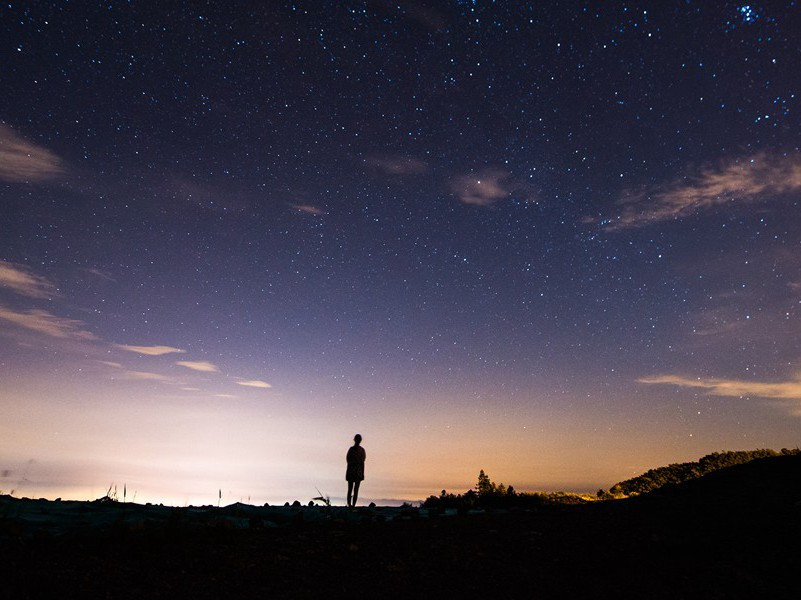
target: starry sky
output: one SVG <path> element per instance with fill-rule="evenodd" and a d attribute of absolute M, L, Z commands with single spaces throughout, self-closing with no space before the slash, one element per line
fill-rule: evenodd
<path fill-rule="evenodd" d="M 479 470 L 521 490 L 595 490 L 654 467 L 720 450 L 796 447 L 801 437 L 801 154 L 799 150 L 801 9 L 797 2 L 658 1 L 535 2 L 363 0 L 335 2 L 3 2 L 0 12 L 0 491 L 30 496 L 96 498 L 114 483 L 138 501 L 185 503 L 308 501 L 319 490 L 340 502 L 344 495 L 344 456 L 355 432 L 362 433 L 368 459 L 361 497 L 386 502 L 471 487 Z"/>

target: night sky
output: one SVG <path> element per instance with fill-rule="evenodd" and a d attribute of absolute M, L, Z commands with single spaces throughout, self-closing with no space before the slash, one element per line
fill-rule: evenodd
<path fill-rule="evenodd" d="M 720 450 L 795 447 L 801 438 L 801 68 L 801 6 L 796 2 L 531 2 L 366 0 L 334 2 L 11 2 L 0 5 L 0 488 L 27 496 L 95 498 L 113 483 L 140 501 L 186 503 L 306 501 L 320 491 L 342 501 L 346 451 L 355 432 L 362 433 L 368 458 L 362 500 L 420 499 L 445 487 L 459 492 L 473 485 L 479 469 L 520 490 L 594 490 L 654 467 Z"/>

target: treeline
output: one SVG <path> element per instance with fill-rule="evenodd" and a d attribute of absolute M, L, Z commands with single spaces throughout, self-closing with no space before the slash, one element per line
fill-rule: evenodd
<path fill-rule="evenodd" d="M 647 493 L 668 484 L 676 484 L 700 477 L 717 470 L 749 462 L 756 459 L 786 455 L 793 455 L 800 454 L 801 450 L 785 448 L 778 452 L 770 449 L 758 449 L 750 451 L 736 451 L 716 452 L 705 456 L 695 462 L 678 463 L 650 470 L 639 476 L 617 483 L 606 492 L 599 490 L 598 498 L 626 496 Z"/>
<path fill-rule="evenodd" d="M 549 493 L 533 492 L 517 492 L 512 485 L 507 487 L 502 483 L 496 484 L 481 469 L 475 488 L 460 494 L 449 493 L 444 489 L 439 496 L 431 496 L 422 503 L 422 508 L 438 510 L 451 509 L 456 509 L 461 511 L 474 509 L 511 508 L 531 508 L 548 504 L 582 504 L 592 500 L 592 496 L 560 492 Z"/>
<path fill-rule="evenodd" d="M 595 495 L 558 492 L 551 493 L 535 492 L 517 492 L 511 485 L 507 487 L 503 483 L 497 484 L 481 469 L 475 488 L 460 494 L 450 493 L 443 489 L 439 496 L 432 495 L 422 503 L 421 507 L 435 510 L 452 509 L 463 510 L 497 508 L 531 508 L 548 504 L 582 504 L 596 500 L 605 500 L 647 493 L 668 484 L 676 484 L 700 477 L 714 471 L 749 462 L 756 459 L 801 454 L 801 449 L 783 449 L 779 451 L 768 449 L 758 449 L 750 451 L 728 451 L 711 453 L 694 462 L 678 463 L 650 470 L 640 476 L 617 483 L 607 491 L 600 489 Z"/>

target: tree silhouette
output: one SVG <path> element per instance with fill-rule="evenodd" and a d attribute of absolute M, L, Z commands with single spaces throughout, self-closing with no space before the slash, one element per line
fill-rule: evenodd
<path fill-rule="evenodd" d="M 488 475 L 487 476 L 482 468 L 478 476 L 478 481 L 476 486 L 476 490 L 480 496 L 491 494 L 495 491 L 495 485 L 490 479 Z"/>

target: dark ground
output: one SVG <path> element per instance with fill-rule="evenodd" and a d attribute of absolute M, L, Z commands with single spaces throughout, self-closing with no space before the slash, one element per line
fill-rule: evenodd
<path fill-rule="evenodd" d="M 71 529 L 56 535 L 23 519 L 16 500 L 5 497 L 0 504 L 0 598 L 94 597 L 125 598 L 333 598 L 466 597 L 478 594 L 494 598 L 548 598 L 577 595 L 593 598 L 801 598 L 801 456 L 782 456 L 741 465 L 635 499 L 599 502 L 583 506 L 544 506 L 535 510 L 427 517 L 423 511 L 364 511 L 344 518 L 335 510 L 315 522 L 296 516 L 306 511 L 283 512 L 286 522 L 275 525 L 253 516 L 254 507 L 220 509 L 218 515 L 239 515 L 238 519 L 204 516 L 197 522 L 183 509 L 152 508 L 166 514 L 166 520 L 117 520 L 109 525 Z M 82 503 L 90 511 L 126 510 L 118 502 L 112 507 Z"/>

